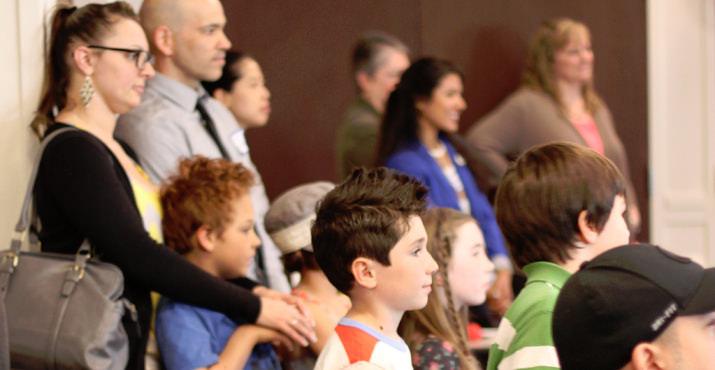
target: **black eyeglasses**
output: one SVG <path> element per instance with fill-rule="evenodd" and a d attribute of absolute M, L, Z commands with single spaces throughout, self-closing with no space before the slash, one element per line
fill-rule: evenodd
<path fill-rule="evenodd" d="M 124 52 L 130 54 L 130 59 L 134 60 L 137 68 L 140 69 L 144 69 L 147 63 L 151 64 L 153 67 L 154 61 L 154 56 L 149 53 L 150 52 L 145 50 L 139 49 L 135 49 L 117 48 L 95 45 L 88 45 L 87 47 L 89 48 L 105 50 Z"/>

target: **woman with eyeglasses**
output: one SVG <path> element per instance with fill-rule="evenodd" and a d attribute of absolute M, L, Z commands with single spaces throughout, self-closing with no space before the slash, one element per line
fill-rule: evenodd
<path fill-rule="evenodd" d="M 54 15 L 42 97 L 32 127 L 40 138 L 62 127 L 74 127 L 56 137 L 47 146 L 41 160 L 34 195 L 42 228 L 40 236 L 43 251 L 74 254 L 86 238 L 97 256 L 121 268 L 125 278 L 124 296 L 136 307 L 139 322 L 124 319 L 130 345 L 128 369 L 144 369 L 144 356 L 148 338 L 152 311 L 150 291 L 155 291 L 175 300 L 225 313 L 228 317 L 239 317 L 254 323 L 261 310 L 261 300 L 247 290 L 207 274 L 161 244 L 161 208 L 158 202 L 158 187 L 152 184 L 137 163 L 130 148 L 113 137 L 117 116 L 139 105 L 146 80 L 154 75 L 147 39 L 130 5 L 121 1 L 103 5 L 90 4 L 80 8 L 60 8 Z"/>

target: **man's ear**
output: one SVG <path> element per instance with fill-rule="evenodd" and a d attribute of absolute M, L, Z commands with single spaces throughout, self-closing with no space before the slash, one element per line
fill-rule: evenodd
<path fill-rule="evenodd" d="M 209 252 L 214 250 L 217 237 L 213 231 L 210 227 L 206 225 L 202 225 L 196 230 L 195 236 L 199 246 L 202 250 L 209 251 Z"/>
<path fill-rule="evenodd" d="M 361 91 L 365 91 L 368 90 L 369 84 L 370 83 L 372 79 L 368 74 L 368 73 L 363 71 L 361 72 L 357 72 L 355 76 L 356 82 Z"/>
<path fill-rule="evenodd" d="M 356 283 L 357 284 L 368 289 L 372 289 L 376 287 L 377 283 L 377 279 L 376 272 L 374 268 L 375 261 L 364 257 L 357 257 L 351 265 L 351 273 L 352 273 Z"/>
<path fill-rule="evenodd" d="M 663 370 L 665 365 L 663 358 L 663 348 L 653 343 L 643 342 L 636 345 L 632 351 L 631 360 L 631 368 L 635 370 Z"/>
<path fill-rule="evenodd" d="M 75 64 L 79 70 L 83 75 L 87 76 L 92 74 L 94 69 L 96 59 L 87 46 L 77 46 L 73 51 L 72 56 Z"/>
<path fill-rule="evenodd" d="M 586 244 L 591 244 L 595 242 L 600 234 L 597 230 L 595 226 L 590 224 L 587 220 L 587 212 L 588 211 L 584 210 L 579 213 L 578 218 L 577 224 L 579 229 L 578 236 L 579 240 Z"/>
<path fill-rule="evenodd" d="M 161 25 L 155 29 L 152 35 L 151 35 L 153 43 L 157 51 L 161 54 L 166 56 L 170 56 L 174 54 L 175 40 L 174 33 L 169 27 L 165 25 Z"/>

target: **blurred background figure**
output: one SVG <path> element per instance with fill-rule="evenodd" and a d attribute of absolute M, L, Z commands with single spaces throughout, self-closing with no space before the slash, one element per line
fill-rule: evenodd
<path fill-rule="evenodd" d="M 336 146 L 338 173 L 340 179 L 344 178 L 351 172 L 353 168 L 363 166 L 368 167 L 373 165 L 377 140 L 378 129 L 387 99 L 399 81 L 401 75 L 409 66 L 409 50 L 403 42 L 391 35 L 382 32 L 372 31 L 361 36 L 354 47 L 352 63 L 354 79 L 358 90 L 358 95 L 349 105 L 338 130 Z"/>
<path fill-rule="evenodd" d="M 284 360 L 286 369 L 313 369 L 317 357 L 340 319 L 346 314 L 350 307 L 350 299 L 334 287 L 318 265 L 313 252 L 311 237 L 311 227 L 315 217 L 316 206 L 323 196 L 335 187 L 333 183 L 322 181 L 297 186 L 277 197 L 266 214 L 265 219 L 266 230 L 282 253 L 282 259 L 288 279 L 294 274 L 299 274 L 300 280 L 291 293 L 302 300 L 311 312 L 316 324 L 315 329 L 318 341 L 310 343 L 309 348 L 298 348 Z"/>
<path fill-rule="evenodd" d="M 449 61 L 433 58 L 422 58 L 414 63 L 405 71 L 397 87 L 389 97 L 380 133 L 376 164 L 386 166 L 420 179 L 430 189 L 429 198 L 430 207 L 447 207 L 459 210 L 474 217 L 482 228 L 488 255 L 496 267 L 497 276 L 490 292 L 490 307 L 499 315 L 504 313 L 513 299 L 511 281 L 512 267 L 501 232 L 494 216 L 494 212 L 486 197 L 478 188 L 466 161 L 470 157 L 461 151 L 464 146 L 457 134 L 460 116 L 467 106 L 463 96 L 463 80 L 461 72 Z"/>
<path fill-rule="evenodd" d="M 567 141 L 587 146 L 611 159 L 626 177 L 628 184 L 628 222 L 634 238 L 640 226 L 640 215 L 634 190 L 629 172 L 625 149 L 614 127 L 610 111 L 593 87 L 594 54 L 591 48 L 591 37 L 588 28 L 582 23 L 566 18 L 545 21 L 538 30 L 532 41 L 524 69 L 522 86 L 512 94 L 499 106 L 471 128 L 465 139 L 475 147 L 476 158 L 487 170 L 485 180 L 494 191 L 508 164 L 529 147 L 555 141 Z"/>
<path fill-rule="evenodd" d="M 227 51 L 225 57 L 226 61 L 223 67 L 221 77 L 215 81 L 201 81 L 206 92 L 223 105 L 231 112 L 239 126 L 235 132 L 230 136 L 230 140 L 237 149 L 239 154 L 236 160 L 249 168 L 256 176 L 255 186 L 251 190 L 251 197 L 254 207 L 256 223 L 256 229 L 262 243 L 256 257 L 258 263 L 253 265 L 249 277 L 264 274 L 268 284 L 271 288 L 283 292 L 288 292 L 290 288 L 283 272 L 283 266 L 280 260 L 280 252 L 268 235 L 264 228 L 263 222 L 264 216 L 269 207 L 269 200 L 266 194 L 264 183 L 250 155 L 250 150 L 245 137 L 245 130 L 265 126 L 271 113 L 270 92 L 266 85 L 265 78 L 258 62 L 248 54 L 238 51 Z"/>

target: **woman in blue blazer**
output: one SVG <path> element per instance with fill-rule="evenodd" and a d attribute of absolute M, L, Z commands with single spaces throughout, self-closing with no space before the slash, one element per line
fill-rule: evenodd
<path fill-rule="evenodd" d="M 497 268 L 497 278 L 489 293 L 490 305 L 497 313 L 503 314 L 513 298 L 511 283 L 512 266 L 506 250 L 503 237 L 495 219 L 493 210 L 486 197 L 479 189 L 463 157 L 452 143 L 458 130 L 460 114 L 468 107 L 463 97 L 463 80 L 461 72 L 450 62 L 434 58 L 422 58 L 411 65 L 402 76 L 401 81 L 389 97 L 381 128 L 377 157 L 377 165 L 389 167 L 420 179 L 430 188 L 429 201 L 431 207 L 450 207 L 472 215 L 477 221 L 484 235 L 488 255 Z"/>

